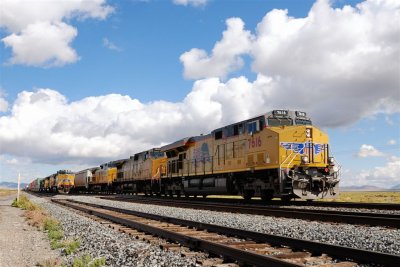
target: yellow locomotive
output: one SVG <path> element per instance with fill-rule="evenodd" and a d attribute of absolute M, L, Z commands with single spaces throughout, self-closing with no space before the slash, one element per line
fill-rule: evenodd
<path fill-rule="evenodd" d="M 164 153 L 160 151 L 160 149 L 155 148 L 136 154 L 128 159 L 117 161 L 116 165 L 118 169 L 118 176 L 115 185 L 117 192 L 142 192 L 146 194 L 154 194 L 152 193 L 160 194 L 163 190 L 162 188 L 161 177 L 165 176 L 166 172 L 166 165 L 167 159 Z"/>
<path fill-rule="evenodd" d="M 117 177 L 117 169 L 114 164 L 110 163 L 106 163 L 99 166 L 101 167 L 95 169 L 92 171 L 93 175 L 91 181 L 89 181 L 89 187 L 91 191 L 96 191 L 109 192 L 113 191 L 113 184 Z"/>
<path fill-rule="evenodd" d="M 40 183 L 40 191 L 58 193 L 67 194 L 74 186 L 74 182 L 75 174 L 68 170 L 60 170 L 56 173 L 51 175 L 43 179 Z"/>
<path fill-rule="evenodd" d="M 334 160 L 329 154 L 328 136 L 312 124 L 304 112 L 283 110 L 274 110 L 272 112 L 214 130 L 210 134 L 186 138 L 171 144 L 162 147 L 168 158 L 166 181 L 166 189 L 169 194 L 201 195 L 205 196 L 211 194 L 241 194 L 246 200 L 254 196 L 259 196 L 266 201 L 277 196 L 285 200 L 295 197 L 310 200 L 318 198 L 333 197 L 338 193 L 339 169 Z"/>
<path fill-rule="evenodd" d="M 120 193 L 129 192 L 152 194 L 205 196 L 210 195 L 240 195 L 247 199 L 257 196 L 267 201 L 277 196 L 284 200 L 299 198 L 308 200 L 335 197 L 339 191 L 338 186 L 340 179 L 340 167 L 330 153 L 328 135 L 315 126 L 304 111 L 274 110 L 265 114 L 216 129 L 209 134 L 185 138 L 160 148 L 155 148 L 136 154 L 128 159 L 123 159 L 106 163 L 98 167 L 76 172 L 76 191 L 116 192 Z M 69 192 L 74 185 L 74 174 L 67 171 L 59 171 L 40 182 L 41 191 L 50 191 Z"/>

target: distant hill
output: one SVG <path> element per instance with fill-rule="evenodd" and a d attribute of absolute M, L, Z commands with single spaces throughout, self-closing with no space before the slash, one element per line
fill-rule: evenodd
<path fill-rule="evenodd" d="M 12 189 L 16 189 L 18 188 L 18 184 L 14 182 L 0 182 L 0 188 Z M 21 183 L 20 186 L 21 189 L 25 188 L 28 184 L 25 183 Z"/>
<path fill-rule="evenodd" d="M 345 186 L 339 187 L 341 191 L 390 191 L 394 189 L 387 189 L 374 186 L 368 185 L 365 185 L 361 186 Z"/>
<path fill-rule="evenodd" d="M 392 187 L 391 186 L 391 190 L 400 191 L 400 184 L 399 184 L 397 185 L 396 185 Z"/>

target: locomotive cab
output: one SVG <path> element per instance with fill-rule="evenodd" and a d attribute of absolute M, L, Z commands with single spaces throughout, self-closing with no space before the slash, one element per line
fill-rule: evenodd
<path fill-rule="evenodd" d="M 281 193 L 309 200 L 321 198 L 326 198 L 335 197 L 338 192 L 338 184 L 340 180 L 340 167 L 337 163 L 334 158 L 329 155 L 329 143 L 328 136 L 312 124 L 304 112 L 297 111 L 292 115 L 293 122 L 297 127 L 283 127 L 275 129 L 279 134 L 280 138 L 279 143 L 279 148 L 280 160 L 279 171 L 280 189 Z M 290 186 L 291 190 L 287 190 Z"/>
<path fill-rule="evenodd" d="M 55 179 L 57 189 L 58 193 L 67 194 L 69 193 L 72 188 L 73 190 L 74 184 L 74 178 L 75 176 L 71 171 L 67 170 L 61 170 L 57 172 Z"/>

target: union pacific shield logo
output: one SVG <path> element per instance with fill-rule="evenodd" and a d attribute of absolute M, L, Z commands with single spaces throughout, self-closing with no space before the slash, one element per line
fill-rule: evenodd
<path fill-rule="evenodd" d="M 322 144 L 314 144 L 314 154 L 316 155 L 320 154 L 324 145 Z"/>
<path fill-rule="evenodd" d="M 320 154 L 324 146 L 324 144 L 313 144 L 309 142 L 302 143 L 290 142 L 280 142 L 280 145 L 286 149 L 287 150 L 293 150 L 294 153 L 303 154 L 308 154 L 313 145 L 314 147 L 314 154 L 316 155 Z"/>
<path fill-rule="evenodd" d="M 286 142 L 282 142 L 279 144 L 287 150 L 292 150 L 296 153 L 304 154 L 305 143 Z"/>

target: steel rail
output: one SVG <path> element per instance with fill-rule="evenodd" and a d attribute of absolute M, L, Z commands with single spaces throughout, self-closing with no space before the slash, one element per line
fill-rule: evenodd
<path fill-rule="evenodd" d="M 236 198 L 215 198 L 211 197 L 203 198 L 197 198 L 189 197 L 184 200 L 199 202 L 212 202 L 235 204 L 250 204 L 266 206 L 296 206 L 329 207 L 336 207 L 351 208 L 368 209 L 391 210 L 400 210 L 400 204 L 394 203 L 373 203 L 351 202 L 339 202 L 331 201 L 333 202 L 321 201 L 306 201 L 302 200 L 284 201 L 278 200 L 264 201 L 260 199 L 255 199 L 247 200 Z M 158 199 L 171 199 L 170 196 L 156 196 L 134 195 L 114 194 L 114 196 L 128 198 L 149 198 Z"/>
<path fill-rule="evenodd" d="M 276 207 L 274 208 L 262 206 L 243 206 L 228 204 L 219 204 L 201 203 L 189 201 L 175 200 L 168 200 L 148 199 L 144 198 L 138 199 L 130 198 L 108 197 L 101 197 L 102 199 L 149 204 L 187 208 L 208 210 L 258 215 L 271 216 L 319 221 L 340 223 L 355 224 L 400 228 L 400 215 L 356 212 L 337 211 L 327 210 L 305 210 L 290 208 L 282 208 Z"/>
<path fill-rule="evenodd" d="M 371 263 L 380 264 L 388 266 L 398 266 L 400 262 L 400 256 L 390 254 L 371 251 L 340 246 L 317 242 L 275 235 L 261 233 L 227 227 L 175 218 L 140 212 L 136 211 L 117 208 L 101 205 L 82 202 L 81 201 L 69 200 L 71 202 L 118 212 L 155 220 L 176 224 L 209 231 L 245 239 L 251 239 L 257 242 L 263 242 L 275 245 L 287 246 L 300 251 L 306 250 L 318 254 L 325 253 L 333 257 L 346 260 L 351 259 L 360 263 Z"/>
<path fill-rule="evenodd" d="M 244 264 L 261 267 L 265 266 L 280 267 L 297 267 L 302 265 L 296 264 L 266 255 L 263 255 L 231 247 L 202 239 L 189 236 L 153 226 L 146 224 L 115 216 L 86 208 L 72 204 L 73 205 L 57 200 L 52 200 L 52 201 L 62 205 L 68 206 L 104 219 L 130 227 L 170 240 L 177 242 L 193 249 L 198 249 L 212 253 L 216 255 L 221 255 L 226 258 L 234 260 Z M 104 207 L 99 207 L 95 206 L 95 207 L 104 209 Z M 131 213 L 123 212 L 127 215 Z M 78 204 L 84 204 L 83 202 Z"/>

